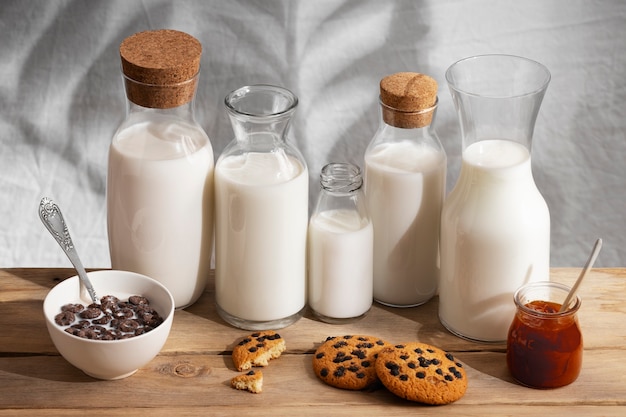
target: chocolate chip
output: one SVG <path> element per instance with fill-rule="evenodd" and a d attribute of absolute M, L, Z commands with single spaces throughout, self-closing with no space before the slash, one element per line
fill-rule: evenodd
<path fill-rule="evenodd" d="M 320 372 L 320 375 L 323 377 L 327 377 L 329 373 L 329 370 L 326 368 L 322 368 Z"/>
<path fill-rule="evenodd" d="M 365 359 L 366 355 L 366 353 L 362 351 L 357 349 L 352 351 L 351 354 L 355 356 L 359 359 Z"/>
<path fill-rule="evenodd" d="M 392 362 L 387 362 L 386 361 L 385 366 L 390 371 L 391 375 L 396 376 L 398 376 L 400 373 L 400 366 Z"/>
<path fill-rule="evenodd" d="M 416 377 L 420 379 L 424 379 L 426 375 L 424 372 L 420 371 L 416 373 Z"/>
<path fill-rule="evenodd" d="M 317 354 L 316 357 L 318 359 L 320 359 L 324 357 L 325 356 L 324 352 L 321 352 Z"/>
<path fill-rule="evenodd" d="M 400 375 L 399 379 L 402 381 L 407 381 L 409 379 L 408 376 L 409 375 L 403 374 L 401 375 Z"/>
<path fill-rule="evenodd" d="M 333 374 L 336 377 L 343 377 L 345 374 L 346 369 L 342 366 L 341 366 L 337 368 Z"/>

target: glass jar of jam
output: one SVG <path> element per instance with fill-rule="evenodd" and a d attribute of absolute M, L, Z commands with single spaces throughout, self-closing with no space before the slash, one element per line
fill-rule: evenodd
<path fill-rule="evenodd" d="M 507 344 L 507 365 L 513 377 L 520 383 L 526 386 L 543 389 L 565 386 L 576 380 L 581 370 L 583 351 L 583 340 L 577 317 L 577 312 L 581 304 L 580 298 L 576 296 L 564 312 L 558 312 L 570 289 L 567 285 L 550 282 L 535 282 L 523 286 L 515 292 L 514 301 L 517 309 L 508 333 Z"/>

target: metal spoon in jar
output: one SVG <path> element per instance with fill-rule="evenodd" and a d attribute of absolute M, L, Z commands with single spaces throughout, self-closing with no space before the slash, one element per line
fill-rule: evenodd
<path fill-rule="evenodd" d="M 75 268 L 80 279 L 81 295 L 85 288 L 93 303 L 100 304 L 94 288 L 89 279 L 76 250 L 60 209 L 51 199 L 45 197 L 40 201 L 39 212 L 39 216 L 44 225 L 52 235 L 63 250 Z"/>
<path fill-rule="evenodd" d="M 580 284 L 587 273 L 592 267 L 599 253 L 602 246 L 602 239 L 598 238 L 596 241 L 589 258 L 586 263 L 577 280 L 571 289 L 561 307 L 559 312 L 565 312 L 569 306 L 571 301 L 575 295 Z"/>

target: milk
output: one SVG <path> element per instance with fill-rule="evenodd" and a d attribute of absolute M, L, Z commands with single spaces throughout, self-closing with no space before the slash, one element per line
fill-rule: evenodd
<path fill-rule="evenodd" d="M 255 152 L 227 156 L 218 160 L 215 173 L 216 199 L 216 300 L 219 310 L 236 319 L 248 322 L 271 322 L 292 316 L 304 308 L 306 293 L 306 247 L 308 220 L 308 172 L 306 167 L 295 158 L 278 149 L 274 152 L 261 153 Z"/>
<path fill-rule="evenodd" d="M 484 341 L 506 341 L 507 332 L 515 313 L 513 294 L 522 285 L 529 282 L 549 280 L 550 219 L 547 205 L 538 190 L 532 177 L 530 156 L 526 147 L 515 142 L 504 140 L 484 140 L 472 144 L 464 152 L 459 180 L 445 202 L 442 217 L 441 243 L 440 320 L 450 331 L 464 337 Z"/>
<path fill-rule="evenodd" d="M 213 244 L 213 152 L 207 136 L 194 125 L 152 115 L 141 115 L 142 120 L 134 120 L 126 127 L 122 126 L 114 138 L 110 147 L 107 192 L 108 229 L 112 268 L 132 271 L 152 277 L 166 286 L 173 296 L 176 308 L 182 308 L 195 302 L 205 287 L 209 275 Z"/>
<path fill-rule="evenodd" d="M 355 210 L 337 209 L 318 212 L 311 218 L 309 228 L 309 252 L 308 298 L 310 307 L 318 314 L 331 319 L 343 319 L 359 317 L 366 313 L 372 305 L 373 291 L 372 279 L 373 267 L 373 228 L 368 218 L 364 218 Z"/>
<path fill-rule="evenodd" d="M 394 306 L 409 306 L 422 304 L 430 299 L 437 291 L 439 274 L 438 251 L 440 217 L 445 188 L 446 159 L 444 152 L 427 144 L 407 140 L 399 142 L 379 144 L 365 154 L 365 192 L 370 216 L 374 229 L 374 298 L 381 303 Z"/>

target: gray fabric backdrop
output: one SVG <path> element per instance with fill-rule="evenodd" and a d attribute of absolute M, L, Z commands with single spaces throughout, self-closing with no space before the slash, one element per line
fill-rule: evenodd
<path fill-rule="evenodd" d="M 272 83 L 288 87 L 301 98 L 291 133 L 308 162 L 311 175 L 311 200 L 316 199 L 318 170 L 329 160 L 346 160 L 362 165 L 363 153 L 378 125 L 378 83 L 381 77 L 397 71 L 417 71 L 432 75 L 440 83 L 440 104 L 435 124 L 448 156 L 448 192 L 457 180 L 460 166 L 460 133 L 443 73 L 457 59 L 479 54 L 498 53 L 521 55 L 544 63 L 553 76 L 537 121 L 532 154 L 535 179 L 550 208 L 552 220 L 552 266 L 582 266 L 596 237 L 604 237 L 605 245 L 597 266 L 626 266 L 626 1 L 577 0 L 477 1 L 447 0 L 379 1 L 334 0 L 298 1 L 131 1 L 48 1 L 2 0 L 0 10 L 0 267 L 27 266 L 67 266 L 71 265 L 40 223 L 36 213 L 41 196 L 50 196 L 61 205 L 84 263 L 90 267 L 110 267 L 106 232 L 105 189 L 108 146 L 114 130 L 125 114 L 125 105 L 119 67 L 118 45 L 125 37 L 142 30 L 164 28 L 183 30 L 197 37 L 204 46 L 200 84 L 196 104 L 197 118 L 210 136 L 217 157 L 233 135 L 222 106 L 226 92 L 250 83 Z"/>

